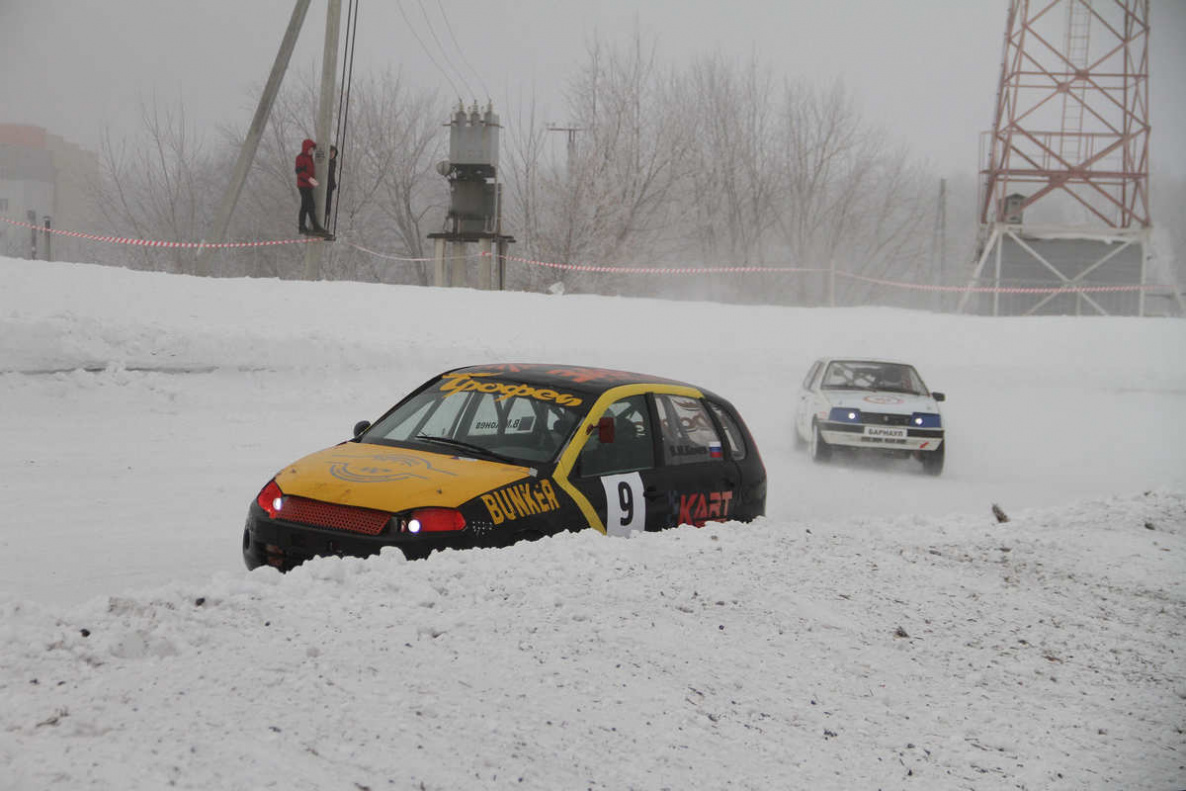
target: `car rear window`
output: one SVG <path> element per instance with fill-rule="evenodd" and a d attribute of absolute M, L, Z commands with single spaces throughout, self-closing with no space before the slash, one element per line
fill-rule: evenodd
<path fill-rule="evenodd" d="M 742 433 L 736 422 L 723 407 L 713 402 L 709 402 L 710 408 L 723 429 L 728 444 L 731 457 L 735 460 L 740 460 L 746 458 L 747 452 Z"/>
<path fill-rule="evenodd" d="M 680 465 L 722 460 L 724 456 L 721 440 L 703 402 L 698 399 L 667 394 L 656 394 L 655 399 L 662 432 L 664 463 L 668 465 Z"/>

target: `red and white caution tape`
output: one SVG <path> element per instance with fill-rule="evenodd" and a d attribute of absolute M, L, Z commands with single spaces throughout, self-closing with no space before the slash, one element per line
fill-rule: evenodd
<path fill-rule="evenodd" d="M 1070 282 L 1050 287 L 994 286 L 967 286 L 920 284 L 877 278 L 836 270 L 836 276 L 889 287 L 938 292 L 1029 294 L 1126 292 L 1165 290 L 1169 286 L 1148 284 L 1116 285 L 1082 285 Z M 781 273 L 828 273 L 833 271 L 825 268 L 740 266 L 696 267 L 630 267 L 549 262 L 504 255 L 502 260 L 568 271 L 628 274 L 679 275 Z M 0 221 L 16 226 L 72 238 L 152 248 L 212 249 L 244 248 L 307 243 L 322 240 L 316 236 L 293 239 L 214 243 L 196 242 L 179 242 L 99 235 L 49 228 L 0 216 Z M 349 246 L 362 252 L 387 260 L 403 262 L 430 262 L 436 259 L 403 257 L 381 253 L 351 242 Z M 492 257 L 494 253 L 483 251 L 463 258 Z"/>
<path fill-rule="evenodd" d="M 668 275 L 701 274 L 755 273 L 764 272 L 797 272 L 801 273 L 824 272 L 829 270 L 816 268 L 739 266 L 725 267 L 625 267 L 547 262 L 503 255 L 504 260 L 564 270 L 577 271 L 628 274 L 655 274 Z M 478 255 L 489 256 L 494 254 L 484 251 Z"/>
<path fill-rule="evenodd" d="M 352 242 L 347 242 L 348 246 L 373 256 L 387 260 L 402 262 L 429 262 L 435 260 L 432 258 L 412 258 L 396 256 L 377 252 Z"/>
<path fill-rule="evenodd" d="M 210 249 L 259 247 L 292 244 L 303 244 L 321 240 L 320 237 L 308 237 L 296 239 L 214 243 L 196 242 L 180 242 L 142 239 L 130 237 L 106 236 L 49 228 L 7 218 L 0 216 L 0 221 L 17 226 L 67 237 L 102 242 L 154 248 Z"/>
<path fill-rule="evenodd" d="M 1127 285 L 1101 285 L 1097 286 L 1081 285 L 1069 282 L 1059 286 L 1035 287 L 1011 286 L 969 286 L 914 284 L 869 277 L 845 272 L 837 271 L 836 275 L 864 282 L 901 288 L 929 291 L 1020 294 L 1085 293 L 1110 292 L 1128 292 L 1148 290 L 1161 290 L 1169 287 L 1162 285 L 1141 284 Z"/>
<path fill-rule="evenodd" d="M 1006 286 L 951 286 L 909 283 L 865 276 L 836 270 L 836 276 L 892 287 L 928 291 L 1027 294 L 1078 293 L 1151 291 L 1167 289 L 1165 285 L 1083 285 L 1068 283 L 1058 286 L 1036 287 Z M 507 256 L 503 256 L 504 260 L 563 270 L 588 272 L 634 274 L 685 275 L 748 273 L 828 273 L 833 270 L 822 268 L 738 266 L 714 267 L 626 267 L 557 263 Z M 480 253 L 487 256 L 493 253 Z"/>

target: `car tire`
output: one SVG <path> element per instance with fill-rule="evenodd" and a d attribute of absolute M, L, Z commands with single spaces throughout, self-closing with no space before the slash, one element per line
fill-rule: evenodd
<path fill-rule="evenodd" d="M 806 448 L 808 444 L 802 437 L 797 420 L 793 427 L 793 445 L 796 450 L 802 450 Z"/>
<path fill-rule="evenodd" d="M 810 445 L 810 454 L 813 462 L 822 463 L 829 461 L 832 454 L 832 447 L 823 439 L 818 423 L 813 421 L 812 426 L 812 437 Z"/>
<path fill-rule="evenodd" d="M 921 459 L 924 473 L 934 477 L 941 475 L 944 467 L 947 442 L 946 439 L 937 450 L 928 452 L 924 451 L 921 455 Z"/>

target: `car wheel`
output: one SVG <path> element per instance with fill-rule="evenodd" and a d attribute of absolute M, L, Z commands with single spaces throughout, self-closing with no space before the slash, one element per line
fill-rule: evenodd
<path fill-rule="evenodd" d="M 938 450 L 927 452 L 923 451 L 921 457 L 924 471 L 927 475 L 938 476 L 943 472 L 947 442 L 945 439 L 943 443 Z"/>
<path fill-rule="evenodd" d="M 823 438 L 818 423 L 813 421 L 812 426 L 812 437 L 810 445 L 810 452 L 812 460 L 817 463 L 827 462 L 831 458 L 832 452 L 832 448 Z"/>

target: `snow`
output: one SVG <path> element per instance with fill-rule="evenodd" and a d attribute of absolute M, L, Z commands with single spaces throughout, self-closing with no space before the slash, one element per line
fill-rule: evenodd
<path fill-rule="evenodd" d="M 0 791 L 32 789 L 720 789 L 1186 789 L 1186 322 L 1169 319 L 1095 318 L 994 319 L 879 309 L 802 309 L 369 285 L 195 278 L 87 265 L 0 260 Z M 414 386 L 447 367 L 498 360 L 582 363 L 690 380 L 734 401 L 754 432 L 771 480 L 766 519 L 613 539 L 588 531 L 495 551 L 450 552 L 412 563 L 398 555 L 314 561 L 288 574 L 242 568 L 239 540 L 249 500 L 283 463 L 346 438 L 355 420 L 373 418 Z M 813 358 L 834 353 L 907 359 L 941 392 L 952 445 L 942 478 L 921 476 L 913 463 L 814 466 L 791 442 L 795 390 Z"/>

